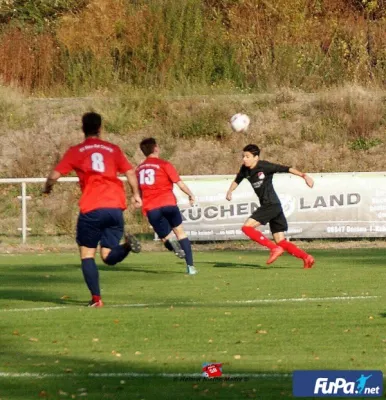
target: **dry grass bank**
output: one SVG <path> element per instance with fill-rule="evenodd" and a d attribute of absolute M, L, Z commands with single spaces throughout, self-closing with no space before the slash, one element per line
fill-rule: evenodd
<path fill-rule="evenodd" d="M 164 93 L 152 93 L 127 89 L 114 95 L 101 95 L 90 98 L 36 99 L 24 97 L 8 88 L 0 87 L 0 124 L 1 128 L 0 171 L 2 177 L 32 177 L 45 176 L 69 145 L 81 142 L 80 119 L 83 112 L 93 109 L 105 116 L 105 138 L 121 146 L 135 165 L 143 159 L 137 144 L 145 136 L 156 136 L 161 144 L 164 157 L 173 162 L 182 174 L 234 174 L 239 166 L 242 147 L 249 143 L 257 143 L 262 149 L 262 159 L 294 166 L 308 172 L 368 171 L 385 171 L 386 131 L 386 92 L 366 90 L 356 86 L 348 86 L 311 94 L 285 89 L 270 93 L 241 95 L 174 96 Z M 77 188 L 69 185 L 60 185 L 53 196 L 46 199 L 39 197 L 40 185 L 31 185 L 28 192 L 33 196 L 28 205 L 34 234 L 59 234 L 72 232 L 76 218 L 76 206 Z M 19 218 L 18 187 L 10 185 L 0 188 L 4 200 L 0 207 L 0 213 L 6 216 L 0 223 L 0 233 L 15 233 Z M 247 134 L 236 134 L 231 131 L 228 124 L 229 116 L 240 111 L 248 113 L 253 121 Z M 130 216 L 129 222 L 137 232 L 150 232 L 148 226 L 138 213 Z"/>

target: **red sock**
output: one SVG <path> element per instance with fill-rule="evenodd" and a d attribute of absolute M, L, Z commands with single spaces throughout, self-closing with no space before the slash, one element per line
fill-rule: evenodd
<path fill-rule="evenodd" d="M 277 244 L 280 246 L 290 254 L 298 258 L 304 259 L 307 258 L 308 254 L 302 250 L 292 243 L 285 239 L 281 241 Z"/>
<path fill-rule="evenodd" d="M 96 295 L 92 295 L 92 300 L 93 302 L 97 302 L 101 300 L 101 296 Z"/>
<path fill-rule="evenodd" d="M 243 226 L 241 230 L 247 236 L 254 241 L 270 249 L 277 247 L 277 245 L 273 242 L 267 238 L 259 231 L 252 227 L 248 226 Z"/>

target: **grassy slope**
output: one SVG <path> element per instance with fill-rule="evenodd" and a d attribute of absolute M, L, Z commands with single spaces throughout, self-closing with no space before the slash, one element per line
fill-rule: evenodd
<path fill-rule="evenodd" d="M 311 94 L 286 89 L 264 94 L 239 94 L 218 90 L 206 95 L 195 95 L 187 93 L 183 96 L 168 92 L 147 92 L 126 88 L 109 95 L 85 98 L 49 99 L 27 98 L 8 88 L 0 88 L 0 125 L 1 129 L 0 172 L 3 177 L 45 176 L 69 146 L 83 139 L 79 127 L 81 114 L 91 109 L 101 112 L 105 120 L 104 137 L 120 145 L 134 164 L 138 163 L 143 159 L 137 143 L 144 137 L 151 135 L 157 137 L 162 147 L 162 156 L 174 163 L 182 175 L 201 174 L 234 174 L 240 165 L 240 151 L 247 143 L 257 143 L 262 149 L 262 158 L 283 164 L 291 165 L 308 172 L 371 171 L 383 171 L 386 146 L 385 130 L 386 118 L 386 92 L 378 90 L 366 90 L 354 85 Z M 28 204 L 30 226 L 34 235 L 72 233 L 76 216 L 76 200 L 79 194 L 73 185 L 61 185 L 50 198 L 44 199 L 40 197 L 40 185 L 28 185 L 28 192 L 32 197 Z M 15 198 L 21 192 L 18 186 L 1 186 L 4 201 L 0 206 L 0 213 L 6 216 L 0 223 L 0 232 L 7 235 L 14 234 L 19 226 L 19 205 Z M 232 133 L 228 123 L 230 116 L 239 111 L 247 112 L 253 121 L 247 135 Z M 139 216 L 130 216 L 129 222 L 136 232 L 149 231 Z"/>

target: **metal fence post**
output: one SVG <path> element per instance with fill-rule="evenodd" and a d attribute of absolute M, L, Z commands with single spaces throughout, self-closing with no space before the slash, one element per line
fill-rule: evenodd
<path fill-rule="evenodd" d="M 26 245 L 27 239 L 27 231 L 30 230 L 27 226 L 27 200 L 31 198 L 30 196 L 27 196 L 27 185 L 25 181 L 24 181 L 20 183 L 22 188 L 21 192 L 21 196 L 18 196 L 19 199 L 21 199 L 22 215 L 22 227 L 17 229 L 22 231 L 22 243 Z"/>

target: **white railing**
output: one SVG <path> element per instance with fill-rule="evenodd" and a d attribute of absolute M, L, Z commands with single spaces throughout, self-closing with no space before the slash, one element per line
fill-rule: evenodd
<path fill-rule="evenodd" d="M 362 172 L 313 174 L 316 184 L 312 191 L 300 180 L 289 174 L 279 174 L 275 179 L 280 189 L 278 193 L 289 216 L 292 232 L 288 231 L 293 238 L 352 238 L 386 237 L 386 171 L 382 172 Z M 178 203 L 185 212 L 184 226 L 193 238 L 200 235 L 196 240 L 225 240 L 244 237 L 241 232 L 237 232 L 246 217 L 249 205 L 256 201 L 256 196 L 246 179 L 241 183 L 240 189 L 233 199 L 233 205 L 225 201 L 225 194 L 234 176 L 226 175 L 182 176 L 182 178 L 195 193 L 198 206 L 186 212 L 188 200 L 175 185 L 175 192 Z M 27 222 L 27 205 L 29 197 L 27 191 L 27 184 L 44 184 L 45 178 L 12 178 L 8 179 L 0 179 L 0 184 L 21 185 L 21 195 L 17 196 L 21 201 L 21 227 L 17 228 L 21 232 L 23 245 L 27 242 L 28 227 Z M 58 182 L 79 182 L 77 177 L 60 178 Z M 38 234 L 39 225 L 33 225 Z M 37 193 L 36 200 L 40 197 Z"/>
<path fill-rule="evenodd" d="M 31 197 L 27 195 L 27 183 L 42 183 L 42 189 L 47 178 L 0 178 L 0 184 L 21 184 L 21 195 L 17 198 L 21 200 L 21 214 L 22 212 L 21 226 L 17 229 L 21 231 L 22 239 L 22 243 L 25 244 L 27 243 L 27 234 L 29 230 L 27 221 L 28 217 L 27 210 L 27 200 L 31 199 Z M 76 177 L 63 177 L 59 178 L 58 182 L 77 182 L 80 180 Z M 182 176 L 181 179 L 194 179 L 198 178 L 198 176 Z M 120 177 L 121 181 L 127 181 L 126 177 Z M 221 175 L 214 175 L 210 177 L 216 178 Z M 200 178 L 208 176 L 204 175 Z"/>
<path fill-rule="evenodd" d="M 27 200 L 31 199 L 31 197 L 27 195 L 27 183 L 41 183 L 43 184 L 46 180 L 46 178 L 0 178 L 0 184 L 21 184 L 21 195 L 17 198 L 21 200 L 21 210 L 22 214 L 21 227 L 18 228 L 19 231 L 21 231 L 22 238 L 22 242 L 24 245 L 27 241 L 27 233 L 29 229 L 27 225 Z M 65 177 L 58 180 L 61 182 L 78 182 L 78 177 Z"/>

